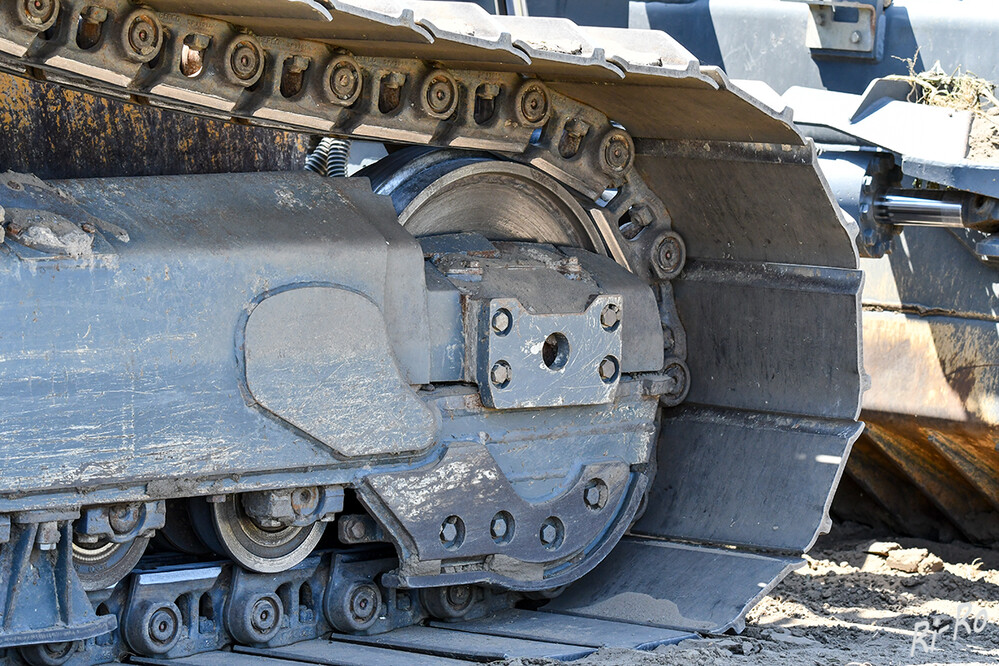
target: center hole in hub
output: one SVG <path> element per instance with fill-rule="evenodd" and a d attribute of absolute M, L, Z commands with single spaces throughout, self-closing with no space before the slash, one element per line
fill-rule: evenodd
<path fill-rule="evenodd" d="M 553 370 L 558 370 L 564 367 L 568 359 L 569 353 L 569 344 L 567 338 L 561 333 L 556 332 L 548 336 L 545 341 L 542 350 L 542 356 L 545 366 Z"/>

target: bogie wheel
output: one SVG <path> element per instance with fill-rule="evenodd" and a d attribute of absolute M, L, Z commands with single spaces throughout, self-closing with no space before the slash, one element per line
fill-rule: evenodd
<path fill-rule="evenodd" d="M 91 544 L 81 539 L 81 535 L 74 535 L 73 559 L 77 574 L 85 591 L 93 591 L 109 588 L 130 573 L 144 553 L 149 542 L 149 537 L 139 537 L 123 543 L 117 543 L 101 539 Z"/>
<path fill-rule="evenodd" d="M 68 661 L 78 649 L 80 645 L 78 641 L 65 642 L 29 645 L 18 648 L 21 658 L 30 666 L 60 666 Z"/>
<path fill-rule="evenodd" d="M 240 495 L 227 495 L 222 502 L 210 502 L 201 498 L 191 499 L 190 513 L 195 531 L 208 547 L 219 554 L 229 557 L 246 569 L 260 573 L 275 573 L 287 570 L 304 560 L 317 545 L 326 527 L 326 523 L 318 521 L 306 526 L 266 527 L 261 525 L 246 513 Z"/>

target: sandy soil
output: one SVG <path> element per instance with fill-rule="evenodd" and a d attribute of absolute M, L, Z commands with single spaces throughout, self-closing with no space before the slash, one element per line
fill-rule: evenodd
<path fill-rule="evenodd" d="M 746 631 L 740 636 L 709 636 L 650 651 L 603 650 L 575 663 L 581 666 L 653 666 L 735 664 L 823 665 L 830 664 L 999 664 L 999 552 L 958 543 L 944 544 L 904 538 L 888 538 L 861 528 L 840 526 L 819 542 L 803 568 L 791 574 L 749 614 Z M 546 666 L 558 663 L 548 660 L 511 660 L 508 666 Z"/>

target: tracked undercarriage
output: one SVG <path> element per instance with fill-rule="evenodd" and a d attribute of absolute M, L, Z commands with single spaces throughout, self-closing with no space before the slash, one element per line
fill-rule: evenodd
<path fill-rule="evenodd" d="M 815 167 L 814 149 L 783 116 L 761 106 L 660 33 L 578 28 L 567 22 L 493 17 L 470 5 L 307 2 L 18 2 L 5 2 L 0 20 L 0 61 L 7 72 L 134 103 L 278 130 L 373 139 L 390 144 L 393 153 L 355 178 L 325 178 L 306 172 L 42 179 L 12 170 L 2 178 L 0 376 L 3 477 L 0 494 L 1 646 L 8 662 L 102 664 L 132 655 L 200 663 L 194 655 L 221 650 L 324 663 L 286 646 L 335 634 L 334 655 L 373 643 L 366 664 L 388 648 L 481 657 L 514 653 L 571 658 L 603 644 L 652 645 L 694 632 L 739 628 L 747 608 L 796 563 L 826 523 L 829 498 L 859 427 L 859 272 L 852 238 Z M 478 637 L 464 652 L 453 628 Z"/>

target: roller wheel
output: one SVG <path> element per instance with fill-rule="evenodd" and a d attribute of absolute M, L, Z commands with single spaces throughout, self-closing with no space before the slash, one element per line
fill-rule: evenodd
<path fill-rule="evenodd" d="M 211 502 L 198 498 L 191 500 L 190 508 L 194 529 L 207 546 L 219 554 L 229 557 L 246 569 L 260 573 L 274 573 L 284 571 L 298 564 L 308 556 L 318 543 L 327 524 L 319 521 L 304 527 L 294 526 L 270 528 L 261 526 L 244 511 L 240 495 L 228 495 L 223 502 Z"/>
<path fill-rule="evenodd" d="M 74 540 L 73 547 L 73 560 L 79 578 L 85 591 L 94 591 L 108 588 L 114 585 L 131 572 L 142 556 L 149 542 L 149 537 L 134 539 L 124 543 L 116 543 L 102 539 L 94 544 L 84 543 Z"/>

